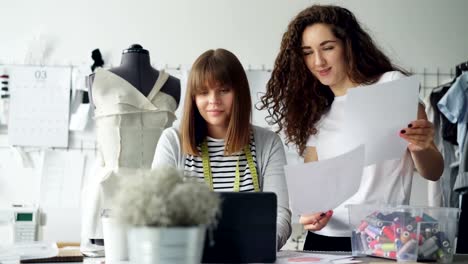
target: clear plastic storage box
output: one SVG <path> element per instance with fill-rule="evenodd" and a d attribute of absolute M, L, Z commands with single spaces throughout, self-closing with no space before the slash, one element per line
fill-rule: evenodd
<path fill-rule="evenodd" d="M 349 220 L 352 230 L 352 252 L 354 256 L 374 256 L 397 260 L 398 262 L 413 261 L 436 261 L 440 263 L 448 263 L 452 262 L 458 229 L 458 222 L 460 210 L 456 208 L 426 207 L 402 206 L 388 206 L 364 204 L 357 205 L 348 205 L 349 213 Z"/>

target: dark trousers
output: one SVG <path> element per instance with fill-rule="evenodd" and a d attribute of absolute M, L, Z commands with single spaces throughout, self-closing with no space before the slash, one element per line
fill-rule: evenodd
<path fill-rule="evenodd" d="M 332 237 L 319 235 L 312 232 L 308 232 L 306 238 L 304 245 L 304 250 L 313 251 L 344 251 L 351 252 L 351 237 Z"/>
<path fill-rule="evenodd" d="M 459 221 L 458 237 L 456 253 L 463 254 L 468 254 L 468 190 L 464 191 L 466 192 L 460 194 L 460 202 L 459 207 L 461 210 Z"/>

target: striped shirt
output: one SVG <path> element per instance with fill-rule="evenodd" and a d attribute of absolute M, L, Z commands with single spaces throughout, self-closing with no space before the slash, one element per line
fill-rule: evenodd
<path fill-rule="evenodd" d="M 247 192 L 254 191 L 254 187 L 251 174 L 246 156 L 243 150 L 239 155 L 224 156 L 225 144 L 224 139 L 216 139 L 207 137 L 207 143 L 210 160 L 210 164 L 213 181 L 213 190 L 220 192 L 232 192 L 234 188 L 235 177 L 237 161 L 239 160 L 240 192 Z M 204 181 L 203 164 L 201 156 L 186 155 L 184 170 L 187 175 L 197 177 L 200 181 Z M 251 133 L 250 142 L 250 149 L 253 159 L 255 168 L 257 164 L 255 142 L 252 134 Z M 201 152 L 201 147 L 197 146 L 198 150 Z"/>

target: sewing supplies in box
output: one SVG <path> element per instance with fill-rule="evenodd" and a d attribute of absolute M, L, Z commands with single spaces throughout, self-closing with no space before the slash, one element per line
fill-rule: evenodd
<path fill-rule="evenodd" d="M 452 261 L 454 252 L 456 245 L 454 245 L 457 232 L 459 210 L 455 208 L 413 207 L 408 206 L 392 207 L 381 207 L 373 205 L 348 205 L 349 211 L 350 223 L 353 229 L 352 234 L 352 245 L 353 255 L 357 256 L 362 255 L 368 255 L 392 259 L 399 261 L 435 261 L 443 263 L 448 263 Z"/>

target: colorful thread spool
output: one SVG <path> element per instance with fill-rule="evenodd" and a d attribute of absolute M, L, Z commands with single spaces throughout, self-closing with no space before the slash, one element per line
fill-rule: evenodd
<path fill-rule="evenodd" d="M 371 249 L 375 249 L 377 247 L 375 246 L 381 243 L 377 240 L 374 240 L 372 241 L 368 244 Z"/>
<path fill-rule="evenodd" d="M 400 236 L 401 241 L 405 244 L 411 239 L 410 234 L 408 231 L 403 231 Z"/>
<path fill-rule="evenodd" d="M 400 250 L 403 245 L 402 241 L 399 239 L 395 239 L 395 244 L 397 251 Z"/>
<path fill-rule="evenodd" d="M 367 235 L 363 232 L 361 232 L 360 235 L 360 239 L 362 246 L 362 251 L 365 253 L 369 250 L 367 238 L 368 238 Z"/>
<path fill-rule="evenodd" d="M 395 234 L 400 235 L 402 231 L 402 226 L 400 224 L 394 223 L 392 226 L 392 228 Z"/>
<path fill-rule="evenodd" d="M 438 240 L 440 247 L 448 248 L 450 245 L 450 243 L 446 236 L 444 232 L 439 232 L 436 234 L 438 238 Z"/>
<path fill-rule="evenodd" d="M 363 220 L 359 226 L 357 230 L 360 232 L 363 232 L 366 227 L 368 226 L 368 222 Z"/>
<path fill-rule="evenodd" d="M 422 217 L 424 222 L 436 222 L 438 221 L 427 214 L 425 213 L 424 212 Z"/>
<path fill-rule="evenodd" d="M 392 251 L 396 251 L 396 247 L 395 243 L 385 243 L 383 244 L 377 244 L 376 247 L 381 249 L 386 252 Z"/>
<path fill-rule="evenodd" d="M 379 227 L 379 228 L 383 226 L 383 221 L 382 221 L 378 218 L 374 216 L 368 216 L 367 218 L 366 216 L 366 221 L 367 221 L 369 225 L 371 225 L 375 227 Z"/>
<path fill-rule="evenodd" d="M 393 240 L 394 241 L 390 240 L 387 236 L 384 235 L 382 235 L 377 238 L 377 239 L 379 243 L 389 243 L 395 241 Z"/>
<path fill-rule="evenodd" d="M 432 229 L 428 227 L 424 229 L 424 235 L 425 239 L 428 239 L 433 236 Z"/>
<path fill-rule="evenodd" d="M 364 230 L 365 233 L 370 237 L 375 240 L 378 236 L 378 231 L 376 232 L 377 231 L 373 230 L 371 226 L 367 226 Z"/>
<path fill-rule="evenodd" d="M 381 236 L 384 235 L 389 239 L 392 241 L 395 241 L 396 238 L 394 230 L 389 226 L 384 226 L 381 231 Z"/>
<path fill-rule="evenodd" d="M 432 236 L 432 237 L 424 241 L 424 243 L 420 246 L 419 250 L 421 254 L 422 255 L 426 257 L 430 256 L 433 253 L 439 248 L 438 245 L 438 239 L 436 236 Z"/>
<path fill-rule="evenodd" d="M 399 258 L 402 256 L 405 254 L 410 254 L 414 255 L 415 249 L 416 251 L 417 243 L 415 240 L 410 240 L 402 246 L 400 250 L 398 250 L 397 254 Z M 402 258 L 404 257 L 401 257 Z"/>
<path fill-rule="evenodd" d="M 413 239 L 417 240 L 419 243 L 419 245 L 422 245 L 424 241 L 424 238 L 420 233 L 419 236 L 415 233 L 410 233 L 410 237 Z"/>

